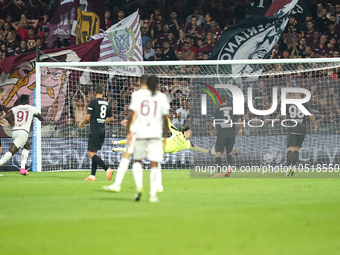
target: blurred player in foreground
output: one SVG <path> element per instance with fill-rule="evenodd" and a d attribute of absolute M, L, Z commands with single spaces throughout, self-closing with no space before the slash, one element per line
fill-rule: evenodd
<path fill-rule="evenodd" d="M 21 165 L 20 174 L 25 175 L 29 174 L 25 167 L 27 160 L 30 148 L 30 143 L 27 141 L 33 116 L 37 117 L 40 121 L 44 121 L 43 117 L 42 117 L 37 108 L 29 105 L 29 96 L 26 94 L 22 94 L 20 98 L 21 105 L 16 106 L 11 109 L 5 116 L 5 118 L 10 124 L 14 125 L 12 133 L 13 143 L 9 151 L 4 154 L 0 160 L 0 167 L 6 162 L 16 153 L 23 147 L 24 147 L 21 158 Z M 14 118 L 14 123 L 12 122 Z"/>
<path fill-rule="evenodd" d="M 127 136 L 128 146 L 135 137 L 134 148 L 134 156 L 135 162 L 133 166 L 134 170 L 133 173 L 137 189 L 137 191 L 134 197 L 135 201 L 139 201 L 143 191 L 143 183 L 142 166 L 141 161 L 146 155 L 150 161 L 150 202 L 159 202 L 157 196 L 158 180 L 160 174 L 157 173 L 161 171 L 159 162 L 163 160 L 162 146 L 166 144 L 166 138 L 168 134 L 167 117 L 169 113 L 169 104 L 165 95 L 157 90 L 158 80 L 156 76 L 152 75 L 147 79 L 148 90 L 140 90 L 133 93 L 131 103 L 129 107 L 130 113 L 127 126 L 128 132 Z M 137 123 L 133 126 L 133 130 L 130 129 L 132 123 Z M 163 132 L 163 141 L 160 140 Z"/>
<path fill-rule="evenodd" d="M 79 128 L 82 128 L 83 125 L 90 120 L 90 131 L 88 143 L 88 152 L 89 156 L 92 160 L 92 164 L 91 175 L 84 180 L 87 181 L 95 181 L 95 176 L 97 168 L 97 165 L 101 166 L 106 172 L 109 181 L 111 179 L 113 170 L 106 165 L 101 158 L 97 155 L 97 151 L 101 149 L 104 142 L 105 136 L 105 124 L 113 121 L 112 110 L 109 102 L 103 99 L 104 91 L 104 87 L 101 85 L 97 85 L 95 88 L 95 94 L 96 98 L 89 103 L 88 108 L 87 114 L 83 121 L 79 123 Z"/>
<path fill-rule="evenodd" d="M 131 155 L 133 154 L 134 148 L 135 136 L 130 143 L 130 145 L 126 145 L 125 150 L 122 156 L 120 163 L 118 167 L 116 176 L 114 184 L 113 184 L 109 186 L 104 186 L 103 188 L 110 191 L 119 192 L 121 188 L 121 184 L 123 180 L 125 174 L 128 168 Z M 140 90 L 148 90 L 147 79 L 148 81 L 148 75 L 142 75 L 139 80 Z M 121 121 L 122 126 L 127 126 L 128 119 Z M 130 129 L 134 129 L 133 125 L 135 125 L 136 124 L 132 124 L 130 128 Z M 126 139 L 125 142 L 127 141 Z"/>
<path fill-rule="evenodd" d="M 286 147 L 287 145 L 287 161 L 288 171 L 286 172 L 286 176 L 293 176 L 295 171 L 295 167 L 297 162 L 299 158 L 299 151 L 305 138 L 306 132 L 307 134 L 306 115 L 294 104 L 286 104 L 286 125 L 291 126 L 287 130 Z M 311 114 L 310 117 L 314 126 L 314 131 L 317 131 L 318 127 L 315 118 L 314 114 Z M 301 104 L 311 113 L 313 112 L 309 103 L 309 102 Z M 293 98 L 297 99 L 301 99 L 301 93 L 293 93 Z M 279 114 L 276 118 L 277 122 L 283 116 Z M 288 121 L 288 119 L 292 120 L 294 121 Z"/>

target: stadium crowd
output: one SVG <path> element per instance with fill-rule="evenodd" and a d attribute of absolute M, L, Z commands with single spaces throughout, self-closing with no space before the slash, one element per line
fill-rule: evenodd
<path fill-rule="evenodd" d="M 257 5 L 248 0 L 177 0 L 173 1 L 157 0 L 138 0 L 134 1 L 122 0 L 115 1 L 109 0 L 103 0 L 105 24 L 106 29 L 117 23 L 138 9 L 139 9 L 144 61 L 207 60 L 221 36 L 231 26 L 243 19 L 252 15 L 252 8 Z M 303 22 L 293 15 L 290 19 L 287 26 L 279 41 L 273 50 L 270 59 L 288 58 L 336 58 L 340 56 L 339 50 L 340 40 L 340 2 L 335 0 L 323 1 L 318 0 L 311 6 L 310 11 Z M 61 0 L 0 0 L 0 61 L 8 57 L 36 50 L 49 48 L 46 43 L 49 35 L 49 22 Z M 321 123 L 338 123 L 339 107 L 340 103 L 338 95 L 337 87 L 328 83 L 324 80 L 337 81 L 339 70 L 334 69 L 327 73 L 317 74 L 313 73 L 313 77 L 322 77 L 321 85 L 314 88 L 315 84 L 308 82 L 303 82 L 303 86 L 313 89 L 312 107 L 320 112 L 317 116 L 317 120 Z M 172 107 L 170 117 L 173 122 L 178 125 L 196 122 L 190 115 L 190 108 L 194 103 L 193 87 L 192 80 L 188 78 L 161 78 L 160 90 L 165 92 Z M 127 106 L 130 102 L 132 92 L 138 89 L 137 78 L 113 77 L 108 83 L 108 90 L 106 98 L 113 103 L 114 119 L 118 121 L 124 119 L 128 112 Z M 64 111 L 65 125 L 76 125 L 86 112 L 86 105 L 93 97 L 92 87 L 74 85 L 70 90 Z M 179 74 L 177 76 L 202 74 L 202 69 L 191 67 L 178 66 L 174 68 L 164 67 L 159 70 L 163 74 Z M 260 87 L 264 84 L 266 91 L 260 95 L 255 103 L 259 108 L 268 106 L 271 93 L 270 89 L 275 82 L 263 80 L 258 83 Z M 58 38 L 50 48 L 60 48 L 70 45 L 70 40 Z M 271 66 L 271 71 L 278 73 L 285 67 L 283 65 Z M 286 77 L 288 82 L 299 79 L 299 77 Z M 331 131 L 339 133 L 339 129 Z"/>

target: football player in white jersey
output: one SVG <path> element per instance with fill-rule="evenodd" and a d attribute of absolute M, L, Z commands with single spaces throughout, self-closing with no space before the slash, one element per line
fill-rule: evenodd
<path fill-rule="evenodd" d="M 16 106 L 6 113 L 5 119 L 12 125 L 14 125 L 12 133 L 13 143 L 9 151 L 4 154 L 0 160 L 0 167 L 6 162 L 17 152 L 24 146 L 22 153 L 20 174 L 25 175 L 29 174 L 25 168 L 30 148 L 29 142 L 27 141 L 33 116 L 37 117 L 40 121 L 44 121 L 43 117 L 42 117 L 37 108 L 29 105 L 29 97 L 26 93 L 20 96 L 21 105 Z"/>
<path fill-rule="evenodd" d="M 133 166 L 135 168 L 142 169 L 141 161 L 146 154 L 150 162 L 150 202 L 158 202 L 157 194 L 157 190 L 159 182 L 157 179 L 159 170 L 161 171 L 159 162 L 163 160 L 163 146 L 161 138 L 163 137 L 163 142 L 165 145 L 168 132 L 167 117 L 170 107 L 165 95 L 157 90 L 158 78 L 153 75 L 148 78 L 147 84 L 149 89 L 147 90 L 140 90 L 133 93 L 131 103 L 129 107 L 130 113 L 127 126 L 128 132 L 127 137 L 128 145 L 130 145 L 135 135 L 136 139 L 134 149 L 134 158 L 135 162 Z M 141 175 L 138 175 L 134 177 L 137 188 L 137 192 L 134 198 L 138 202 L 143 191 L 143 180 Z M 133 126 L 135 130 L 131 130 L 131 124 L 137 124 Z M 137 173 L 139 171 L 133 171 L 133 174 Z"/>
<path fill-rule="evenodd" d="M 121 184 L 123 180 L 124 176 L 128 169 L 130 158 L 133 153 L 135 137 L 135 135 L 130 145 L 126 145 L 125 149 L 118 167 L 116 176 L 115 181 L 112 185 L 102 187 L 106 190 L 110 191 L 119 192 L 121 189 Z M 143 90 L 148 90 L 147 79 L 148 81 L 148 75 L 142 75 L 139 80 L 140 89 Z M 142 169 L 134 168 L 136 169 L 134 170 L 139 172 L 133 175 L 135 176 L 133 177 L 138 176 L 142 178 L 142 173 L 143 175 Z M 123 120 L 121 125 L 127 125 L 127 120 Z M 130 128 L 133 129 L 133 127 Z"/>

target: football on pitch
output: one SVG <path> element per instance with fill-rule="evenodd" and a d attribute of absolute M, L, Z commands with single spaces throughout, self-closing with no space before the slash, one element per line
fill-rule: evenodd
<path fill-rule="evenodd" d="M 268 164 L 272 163 L 274 159 L 273 155 L 270 153 L 266 153 L 265 155 L 264 153 L 263 160 L 264 162 Z"/>

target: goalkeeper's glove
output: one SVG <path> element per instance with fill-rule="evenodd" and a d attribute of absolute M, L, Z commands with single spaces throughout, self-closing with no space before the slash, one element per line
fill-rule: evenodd
<path fill-rule="evenodd" d="M 213 148 L 209 150 L 209 154 L 216 155 L 215 147 L 213 147 Z"/>

